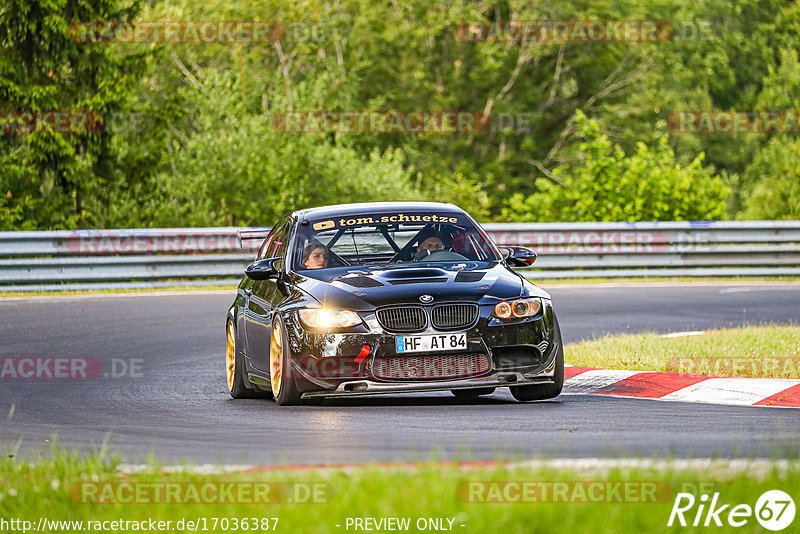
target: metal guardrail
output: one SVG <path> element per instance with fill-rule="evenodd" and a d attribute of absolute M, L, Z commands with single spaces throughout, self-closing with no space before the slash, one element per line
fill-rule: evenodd
<path fill-rule="evenodd" d="M 562 223 L 490 224 L 483 225 L 498 244 L 528 246 L 541 255 L 534 266 L 541 271 L 529 273 L 530 278 L 638 277 L 643 276 L 767 276 L 800 274 L 800 221 L 726 221 L 719 222 Z"/>
<path fill-rule="evenodd" d="M 485 228 L 498 245 L 528 246 L 540 255 L 533 269 L 522 270 L 532 280 L 554 278 L 675 276 L 755 276 L 800 275 L 800 221 L 763 221 L 725 222 L 570 223 L 484 224 Z M 232 285 L 238 280 L 260 244 L 259 240 L 239 241 L 239 231 L 263 232 L 265 228 L 229 228 L 94 230 L 39 232 L 0 232 L 0 290 L 45 291 L 51 290 L 136 287 Z"/>

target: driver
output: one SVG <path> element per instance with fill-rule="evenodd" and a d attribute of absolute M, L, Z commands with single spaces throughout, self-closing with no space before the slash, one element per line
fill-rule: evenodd
<path fill-rule="evenodd" d="M 437 232 L 427 232 L 420 237 L 414 258 L 417 262 L 433 253 L 444 250 L 444 240 L 442 235 Z"/>
<path fill-rule="evenodd" d="M 440 251 L 444 249 L 444 244 L 441 238 L 436 235 L 434 235 L 427 238 L 420 242 L 417 248 L 417 252 L 424 250 L 429 250 L 432 252 L 436 251 Z"/>

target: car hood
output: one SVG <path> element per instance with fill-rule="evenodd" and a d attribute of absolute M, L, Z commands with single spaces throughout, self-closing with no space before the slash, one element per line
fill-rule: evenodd
<path fill-rule="evenodd" d="M 354 267 L 331 269 L 315 272 L 304 272 L 296 276 L 295 281 L 298 287 L 326 306 L 347 308 L 356 311 L 368 311 L 377 307 L 393 304 L 419 304 L 421 296 L 428 295 L 434 298 L 431 303 L 460 301 L 475 302 L 481 304 L 494 304 L 501 300 L 525 296 L 539 296 L 550 298 L 546 292 L 527 282 L 500 262 L 465 262 L 457 264 L 419 264 L 398 266 L 364 267 Z"/>

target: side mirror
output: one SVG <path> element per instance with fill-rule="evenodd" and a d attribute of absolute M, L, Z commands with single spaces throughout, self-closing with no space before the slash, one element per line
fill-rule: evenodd
<path fill-rule="evenodd" d="M 516 267 L 527 267 L 533 265 L 537 257 L 536 253 L 529 249 L 524 247 L 512 246 L 499 247 L 504 260 L 509 266 Z"/>
<path fill-rule="evenodd" d="M 275 264 L 278 261 L 282 258 L 271 258 L 256 261 L 247 266 L 245 273 L 248 278 L 255 280 L 265 280 L 277 277 L 279 272 Z"/>

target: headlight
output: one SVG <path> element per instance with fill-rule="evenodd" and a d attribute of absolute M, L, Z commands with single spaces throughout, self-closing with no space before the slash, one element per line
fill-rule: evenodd
<path fill-rule="evenodd" d="M 511 301 L 502 301 L 495 306 L 494 315 L 498 318 L 502 319 L 521 318 L 535 316 L 541 311 L 542 307 L 541 298 L 528 298 L 518 299 Z"/>
<path fill-rule="evenodd" d="M 341 310 L 322 308 L 313 308 L 309 309 L 300 309 L 299 314 L 300 318 L 304 326 L 314 329 L 341 328 L 356 326 L 362 322 L 360 317 L 355 312 L 348 310 Z"/>

